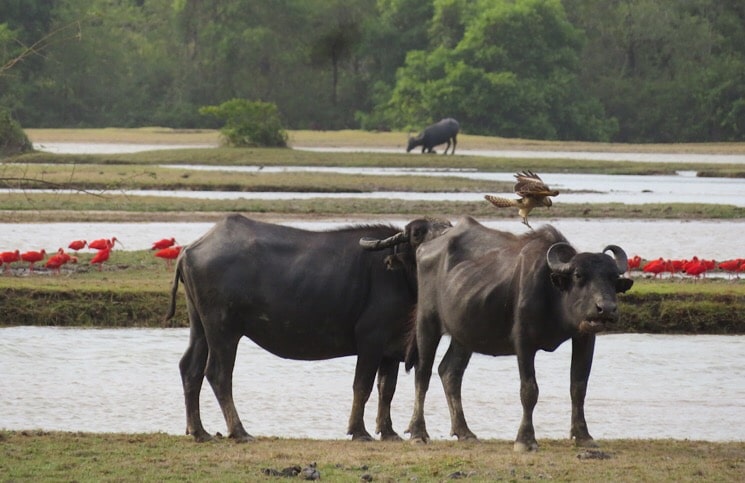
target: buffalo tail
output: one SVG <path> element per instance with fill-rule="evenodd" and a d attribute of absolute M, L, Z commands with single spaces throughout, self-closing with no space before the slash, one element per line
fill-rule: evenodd
<path fill-rule="evenodd" d="M 172 282 L 170 303 L 168 312 L 165 316 L 164 321 L 167 321 L 174 317 L 176 309 L 176 299 L 178 290 L 178 286 L 181 275 L 181 256 L 177 261 L 174 273 L 174 277 Z"/>
<path fill-rule="evenodd" d="M 405 369 L 407 373 L 416 365 L 419 356 L 418 351 L 418 347 L 416 339 L 416 306 L 412 311 L 408 324 L 408 331 L 406 337 L 406 349 L 404 361 L 405 365 Z"/>

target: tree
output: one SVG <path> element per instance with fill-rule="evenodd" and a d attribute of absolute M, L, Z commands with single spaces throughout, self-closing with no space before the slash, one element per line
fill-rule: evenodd
<path fill-rule="evenodd" d="M 286 147 L 287 135 L 281 124 L 277 106 L 272 103 L 260 102 L 253 102 L 243 99 L 233 99 L 216 106 L 205 106 L 200 109 L 200 114 L 215 117 L 225 122 L 221 132 L 229 145 L 236 147 L 249 147 L 253 146 L 266 147 Z"/>
<path fill-rule="evenodd" d="M 382 112 L 392 124 L 401 127 L 420 125 L 448 116 L 457 117 L 466 132 L 547 139 L 575 139 L 608 140 L 613 133 L 615 122 L 606 119 L 600 103 L 581 92 L 578 82 L 579 55 L 583 40 L 582 32 L 570 25 L 559 0 L 517 0 L 513 2 L 495 2 L 481 0 L 472 5 L 464 4 L 469 10 L 462 36 L 453 49 L 441 45 L 428 51 L 409 51 L 405 64 L 397 73 L 396 84 Z"/>

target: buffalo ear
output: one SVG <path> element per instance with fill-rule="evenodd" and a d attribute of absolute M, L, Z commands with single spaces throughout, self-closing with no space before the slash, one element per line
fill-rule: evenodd
<path fill-rule="evenodd" d="M 555 272 L 551 272 L 550 277 L 551 281 L 554 286 L 561 291 L 566 291 L 569 289 L 570 281 L 570 276 L 568 275 Z"/>
<path fill-rule="evenodd" d="M 630 289 L 633 285 L 634 281 L 630 279 L 626 278 L 618 278 L 616 281 L 616 292 L 619 293 L 624 293 Z"/>

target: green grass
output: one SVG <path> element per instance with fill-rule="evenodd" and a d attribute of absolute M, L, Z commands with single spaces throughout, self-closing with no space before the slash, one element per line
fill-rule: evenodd
<path fill-rule="evenodd" d="M 567 481 L 740 481 L 745 470 L 745 442 L 720 443 L 664 440 L 601 440 L 600 459 L 582 458 L 593 454 L 572 446 L 568 440 L 543 440 L 537 453 L 515 454 L 509 441 L 487 440 L 477 443 L 438 441 L 425 445 L 415 445 L 407 441 L 359 443 L 349 441 L 260 438 L 255 442 L 241 445 L 225 440 L 202 444 L 193 443 L 189 437 L 158 434 L 94 434 L 27 431 L 17 432 L 0 432 L 0 470 L 5 481 L 216 481 L 224 482 L 265 481 L 292 481 L 300 478 L 268 477 L 264 471 L 299 466 L 303 468 L 315 462 L 321 481 L 340 482 L 362 481 L 363 476 L 374 481 L 449 481 L 458 475 L 470 482 L 546 480 Z"/>

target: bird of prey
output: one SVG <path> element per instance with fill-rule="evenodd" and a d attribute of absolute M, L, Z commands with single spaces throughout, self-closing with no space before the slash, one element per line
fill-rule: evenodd
<path fill-rule="evenodd" d="M 514 186 L 514 193 L 521 197 L 518 200 L 502 198 L 491 195 L 485 195 L 485 199 L 497 207 L 517 207 L 523 223 L 527 226 L 532 229 L 528 222 L 528 214 L 534 208 L 542 206 L 548 207 L 552 206 L 552 201 L 549 197 L 559 195 L 559 191 L 550 189 L 541 179 L 538 175 L 529 170 L 525 170 L 514 175 L 517 180 Z"/>

